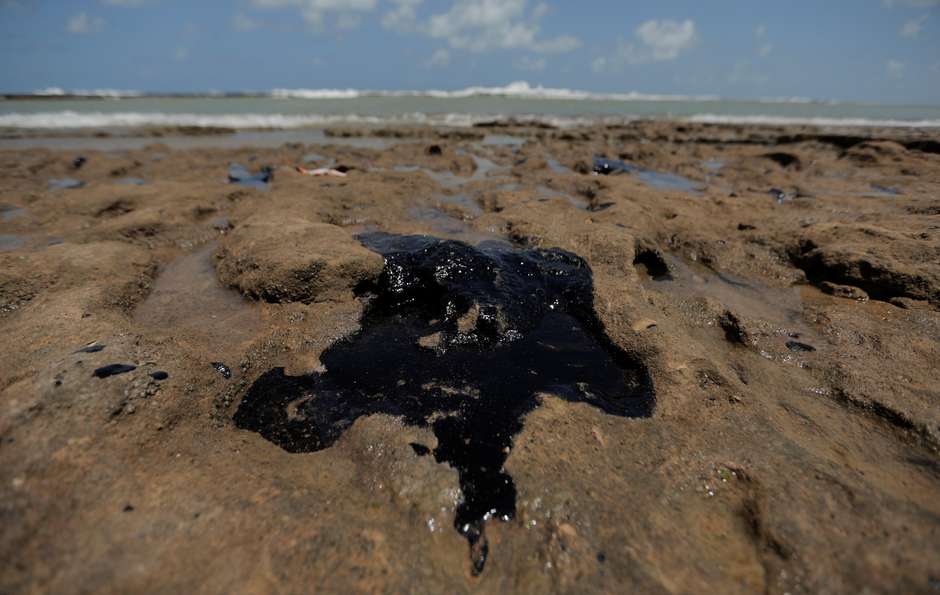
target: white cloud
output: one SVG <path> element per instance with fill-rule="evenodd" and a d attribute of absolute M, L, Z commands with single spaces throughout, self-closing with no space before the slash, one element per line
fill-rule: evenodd
<path fill-rule="evenodd" d="M 514 68 L 525 71 L 536 72 L 544 71 L 547 66 L 547 62 L 545 58 L 536 58 L 529 56 L 523 56 L 514 60 L 513 63 Z"/>
<path fill-rule="evenodd" d="M 659 21 L 653 20 L 645 22 L 636 30 L 636 34 L 647 47 L 652 50 L 652 61 L 667 61 L 676 59 L 680 52 L 691 47 L 696 39 L 695 23 L 688 19 L 680 23 L 668 20 Z"/>
<path fill-rule="evenodd" d="M 310 26 L 317 29 L 323 29 L 329 24 L 329 20 L 333 18 L 333 24 L 342 29 L 348 29 L 357 27 L 361 18 L 361 14 L 371 12 L 377 6 L 377 0 L 251 0 L 254 6 L 265 9 L 290 8 L 297 8 L 305 22 Z"/>
<path fill-rule="evenodd" d="M 899 32 L 900 36 L 908 38 L 915 38 L 919 36 L 929 16 L 925 14 L 917 18 L 911 19 L 904 23 Z"/>
<path fill-rule="evenodd" d="M 547 39 L 540 37 L 540 22 L 547 10 L 542 3 L 527 15 L 526 0 L 456 0 L 447 12 L 432 15 L 420 29 L 431 38 L 444 40 L 453 48 L 477 52 L 499 49 L 522 49 L 540 53 L 558 53 L 571 51 L 580 46 L 580 41 L 572 36 L 564 35 Z"/>
<path fill-rule="evenodd" d="M 768 57 L 771 53 L 774 47 L 773 43 L 766 41 L 768 29 L 765 24 L 759 24 L 754 31 L 754 36 L 760 45 L 757 47 L 757 55 L 762 58 Z"/>
<path fill-rule="evenodd" d="M 681 22 L 669 20 L 651 20 L 643 23 L 633 32 L 640 44 L 621 41 L 609 57 L 598 57 L 592 63 L 592 69 L 596 72 L 621 70 L 625 65 L 635 65 L 676 60 L 683 51 L 694 46 L 698 39 L 694 21 L 688 19 Z"/>
<path fill-rule="evenodd" d="M 648 21 L 637 27 L 636 34 L 648 49 L 652 51 L 652 61 L 661 62 L 669 60 L 674 60 L 679 57 L 679 53 L 692 47 L 695 43 L 696 38 L 695 29 L 695 22 L 690 19 L 686 19 L 680 23 L 673 21 Z"/>
<path fill-rule="evenodd" d="M 446 49 L 437 49 L 432 55 L 430 59 L 426 61 L 425 65 L 428 67 L 445 67 L 449 65 L 450 61 L 450 52 Z"/>
<path fill-rule="evenodd" d="M 534 8 L 532 12 L 532 16 L 533 20 L 540 20 L 549 14 L 553 10 L 551 6 L 543 2 L 539 2 Z"/>
<path fill-rule="evenodd" d="M 320 30 L 329 25 L 341 29 L 356 28 L 365 15 L 376 9 L 380 1 L 389 9 L 380 17 L 383 28 L 404 33 L 419 33 L 445 42 L 450 48 L 478 52 L 500 49 L 518 49 L 541 53 L 556 53 L 572 51 L 581 45 L 580 40 L 568 34 L 545 38 L 541 33 L 541 22 L 552 9 L 547 3 L 539 2 L 530 10 L 527 5 L 528 0 L 454 0 L 446 11 L 433 14 L 424 19 L 419 18 L 418 12 L 425 0 L 250 0 L 254 7 L 262 9 L 276 9 L 293 8 L 298 10 L 307 24 Z M 247 21 L 236 16 L 236 24 L 248 25 Z"/>
<path fill-rule="evenodd" d="M 258 29 L 263 25 L 260 21 L 253 19 L 242 13 L 236 13 L 232 20 L 232 26 L 235 31 L 242 32 L 248 32 Z"/>
<path fill-rule="evenodd" d="M 899 79 L 903 78 L 905 70 L 905 64 L 900 61 L 891 59 L 886 62 L 886 70 L 889 77 L 895 79 Z"/>
<path fill-rule="evenodd" d="M 382 24 L 384 28 L 402 32 L 409 32 L 417 29 L 417 10 L 424 0 L 392 0 L 394 8 L 382 16 Z"/>
<path fill-rule="evenodd" d="M 82 12 L 70 18 L 66 25 L 66 31 L 75 34 L 90 34 L 97 33 L 103 30 L 105 22 L 101 17 L 91 17 L 86 13 Z"/>

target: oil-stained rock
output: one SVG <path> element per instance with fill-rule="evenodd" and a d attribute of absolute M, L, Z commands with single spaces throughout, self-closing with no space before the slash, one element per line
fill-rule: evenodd
<path fill-rule="evenodd" d="M 454 520 L 455 529 L 468 539 L 474 572 L 481 572 L 490 551 L 484 532 L 487 519 L 511 520 L 515 513 L 516 488 L 511 477 L 502 470 L 515 436 L 522 428 L 525 415 L 539 405 L 539 394 L 552 393 L 570 401 L 588 403 L 609 414 L 627 417 L 650 416 L 655 402 L 649 375 L 643 362 L 619 349 L 607 336 L 594 310 L 592 273 L 585 260 L 559 249 L 514 250 L 499 242 L 474 246 L 422 236 L 362 235 L 362 242 L 385 257 L 385 270 L 371 289 L 373 295 L 361 320 L 361 330 L 329 347 L 319 358 L 327 371 L 292 377 L 279 367 L 266 372 L 252 385 L 235 414 L 236 426 L 255 431 L 290 452 L 310 452 L 330 447 L 358 418 L 378 413 L 400 416 L 407 425 L 430 428 L 437 439 L 434 458 L 458 470 L 462 495 Z M 427 337 L 436 337 L 430 349 Z"/>

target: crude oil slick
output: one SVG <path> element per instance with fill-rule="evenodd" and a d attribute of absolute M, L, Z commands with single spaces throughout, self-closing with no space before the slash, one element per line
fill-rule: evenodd
<path fill-rule="evenodd" d="M 333 344 L 319 357 L 327 371 L 291 377 L 280 367 L 266 372 L 251 386 L 234 416 L 236 426 L 257 432 L 291 453 L 312 452 L 330 447 L 357 418 L 377 413 L 400 416 L 406 424 L 430 428 L 438 440 L 435 448 L 413 443 L 415 455 L 433 454 L 436 461 L 457 469 L 462 493 L 453 526 L 468 540 L 474 574 L 483 570 L 489 551 L 484 524 L 493 517 L 506 522 L 515 516 L 516 489 L 512 478 L 502 470 L 516 436 L 522 429 L 525 415 L 539 405 L 539 394 L 550 393 L 569 401 L 588 403 L 611 415 L 642 418 L 652 414 L 655 398 L 649 374 L 643 362 L 619 349 L 607 336 L 594 310 L 592 272 L 580 257 L 559 249 L 515 250 L 502 243 L 484 242 L 477 246 L 425 236 L 399 236 L 373 232 L 359 237 L 362 244 L 386 257 L 384 270 L 376 284 L 361 291 L 368 301 L 359 331 Z"/>

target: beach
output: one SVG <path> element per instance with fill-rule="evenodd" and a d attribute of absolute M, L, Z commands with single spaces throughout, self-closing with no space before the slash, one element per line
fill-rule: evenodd
<path fill-rule="evenodd" d="M 769 120 L 760 109 L 695 109 L 648 118 L 620 107 L 625 98 L 558 98 L 551 119 L 491 97 L 471 109 L 401 108 L 400 113 L 470 113 L 464 119 L 391 117 L 385 102 L 375 120 L 280 120 L 285 103 L 238 121 L 183 104 L 169 112 L 199 117 L 104 118 L 106 100 L 89 107 L 57 103 L 36 116 L 11 103 L 0 114 L 0 334 L 7 345 L 0 353 L 0 592 L 309 592 L 564 592 L 720 592 L 724 593 L 933 592 L 940 586 L 940 221 L 940 141 L 935 108 L 910 113 L 792 103 Z M 369 103 L 415 99 L 363 97 L 352 111 L 369 116 Z M 121 113 L 150 113 L 122 103 Z"/>

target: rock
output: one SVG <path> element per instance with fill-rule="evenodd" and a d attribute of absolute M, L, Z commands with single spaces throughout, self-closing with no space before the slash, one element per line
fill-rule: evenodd
<path fill-rule="evenodd" d="M 730 342 L 745 345 L 748 343 L 748 335 L 742 323 L 736 315 L 729 310 L 725 310 L 719 318 L 719 325 L 725 332 L 726 339 Z"/>
<path fill-rule="evenodd" d="M 657 326 L 657 322 L 655 320 L 644 318 L 635 322 L 631 327 L 635 332 L 640 332 Z"/>
<path fill-rule="evenodd" d="M 869 300 L 868 294 L 861 289 L 853 286 L 837 284 L 825 281 L 820 284 L 820 288 L 823 292 L 833 296 L 856 300 L 864 302 Z"/>
<path fill-rule="evenodd" d="M 801 161 L 798 156 L 784 152 L 772 152 L 762 155 L 761 157 L 772 161 L 784 168 L 788 168 L 794 165 L 796 169 L 801 169 Z"/>
<path fill-rule="evenodd" d="M 930 304 L 927 302 L 922 300 L 918 300 L 902 297 L 893 297 L 888 300 L 888 302 L 897 307 L 904 309 L 930 309 Z"/>
<path fill-rule="evenodd" d="M 875 141 L 873 140 L 859 143 L 847 149 L 840 157 L 852 160 L 859 164 L 872 163 L 877 163 L 883 160 L 894 160 L 899 158 L 906 152 L 906 148 L 902 145 L 893 141 Z"/>
<path fill-rule="evenodd" d="M 940 304 L 940 247 L 934 242 L 925 242 L 893 229 L 867 224 L 850 224 L 835 223 L 809 225 L 797 245 L 789 249 L 791 262 L 804 271 L 810 281 L 820 286 L 825 282 L 835 285 L 848 285 L 861 290 L 873 299 L 888 300 L 897 296 L 928 301 L 935 305 Z"/>
<path fill-rule="evenodd" d="M 442 336 L 440 332 L 437 332 L 430 335 L 418 338 L 418 346 L 428 349 L 436 349 L 440 347 L 441 343 Z"/>
<path fill-rule="evenodd" d="M 591 166 L 582 160 L 578 160 L 573 167 L 574 171 L 580 174 L 584 175 L 591 174 L 592 170 Z"/>
<path fill-rule="evenodd" d="M 353 288 L 363 282 L 377 278 L 383 268 L 383 258 L 364 247 L 341 227 L 310 221 L 286 214 L 266 214 L 253 217 L 226 236 L 217 253 L 217 270 L 221 281 L 240 290 L 244 294 L 252 298 L 272 302 L 310 302 L 339 300 L 351 297 Z"/>

